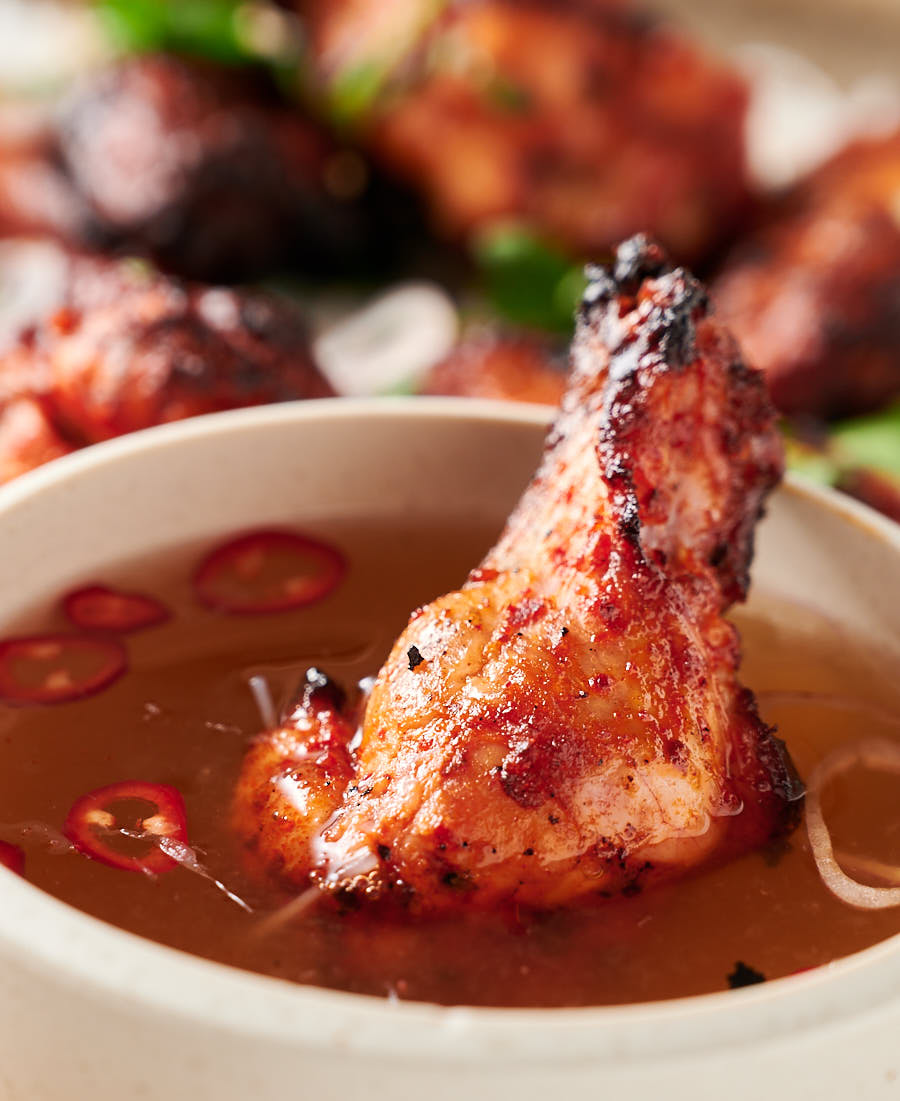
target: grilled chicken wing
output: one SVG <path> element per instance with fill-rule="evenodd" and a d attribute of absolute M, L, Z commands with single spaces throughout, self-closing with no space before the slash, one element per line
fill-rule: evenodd
<path fill-rule="evenodd" d="M 739 77 L 706 59 L 671 29 L 654 23 L 642 9 L 614 0 L 475 0 L 434 3 L 429 0 L 297 0 L 310 28 L 313 60 L 336 112 L 352 118 L 373 160 L 424 195 L 434 226 L 443 237 L 466 240 L 497 219 L 516 219 L 579 256 L 595 255 L 631 233 L 648 228 L 682 260 L 703 257 L 727 231 L 747 199 L 742 133 L 747 94 Z"/>
<path fill-rule="evenodd" d="M 536 335 L 487 330 L 467 335 L 446 358 L 432 368 L 422 384 L 421 393 L 430 395 L 474 397 L 553 405 L 558 405 L 565 386 L 564 364 L 550 341 Z"/>
<path fill-rule="evenodd" d="M 759 718 L 752 695 L 737 682 L 738 638 L 722 612 L 746 594 L 754 528 L 765 496 L 781 475 L 782 452 L 762 378 L 741 363 L 734 343 L 707 310 L 703 290 L 685 270 L 669 268 L 658 248 L 639 238 L 620 246 L 613 269 L 592 269 L 573 348 L 572 374 L 540 468 L 498 542 L 464 587 L 415 612 L 375 682 L 357 740 L 350 742 L 334 697 L 310 693 L 282 729 L 263 736 L 248 754 L 234 804 L 234 824 L 252 859 L 289 882 L 403 897 L 427 911 L 510 902 L 542 907 L 639 888 L 762 843 L 792 825 L 800 789 L 782 745 Z"/>
<path fill-rule="evenodd" d="M 108 260 L 69 255 L 64 301 L 46 320 L 27 328 L 0 352 L 0 402 L 7 405 L 0 428 L 0 450 L 32 458 L 53 457 L 53 447 L 20 449 L 22 409 L 12 419 L 16 401 L 37 399 L 42 419 L 69 449 L 166 422 L 214 411 L 291 399 L 330 396 L 333 392 L 311 361 L 304 325 L 293 307 L 269 296 L 175 282 L 141 262 Z M 18 434 L 5 435 L 14 423 Z"/>
<path fill-rule="evenodd" d="M 284 103 L 263 81 L 233 69 L 166 55 L 130 57 L 88 76 L 63 103 L 54 138 L 58 160 L 83 206 L 80 234 L 89 245 L 145 253 L 164 266 L 186 277 L 218 281 L 264 273 L 280 265 L 309 270 L 340 270 L 358 259 L 366 244 L 367 225 L 359 200 L 368 176 L 359 156 L 341 149 L 318 126 Z"/>
<path fill-rule="evenodd" d="M 785 412 L 831 416 L 873 409 L 900 389 L 900 130 L 890 136 L 853 143 L 775 203 L 763 225 L 740 244 L 712 288 L 721 316 L 736 334 L 750 362 L 765 372 L 775 404 Z"/>
<path fill-rule="evenodd" d="M 124 59 L 86 76 L 69 94 L 54 117 L 15 103 L 0 110 L 0 236 L 38 235 L 55 237 L 76 248 L 143 255 L 184 277 L 220 281 L 265 274 L 281 267 L 311 272 L 342 271 L 363 261 L 375 240 L 373 217 L 364 202 L 370 176 L 359 154 L 340 146 L 295 106 L 286 104 L 264 80 L 237 70 L 167 55 L 145 55 Z"/>

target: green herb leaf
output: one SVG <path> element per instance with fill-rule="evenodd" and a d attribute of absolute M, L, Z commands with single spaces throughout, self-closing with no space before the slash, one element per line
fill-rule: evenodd
<path fill-rule="evenodd" d="M 253 53 L 241 39 L 235 16 L 240 0 L 96 0 L 96 6 L 111 38 L 118 48 L 130 52 L 145 52 L 155 50 L 168 50 L 207 57 L 225 63 L 238 63 L 252 60 Z"/>
<path fill-rule="evenodd" d="M 516 323 L 563 333 L 571 332 L 575 310 L 587 283 L 580 265 L 574 265 L 569 257 L 544 241 L 526 226 L 505 223 L 493 226 L 479 234 L 473 243 L 473 252 L 481 271 L 487 293 L 494 308 L 507 319 Z"/>
<path fill-rule="evenodd" d="M 900 403 L 890 408 L 874 414 L 849 420 L 835 426 L 831 434 L 832 446 L 843 466 L 867 466 L 900 477 Z"/>
<path fill-rule="evenodd" d="M 370 60 L 347 69 L 335 77 L 329 89 L 328 96 L 330 109 L 333 120 L 340 125 L 351 125 L 366 115 L 374 105 L 390 71 L 390 66 Z"/>
<path fill-rule="evenodd" d="M 834 487 L 841 478 L 842 468 L 826 450 L 817 449 L 786 434 L 784 442 L 787 466 L 789 470 L 819 485 Z"/>
<path fill-rule="evenodd" d="M 527 115 L 532 109 L 532 98 L 527 90 L 515 83 L 499 75 L 489 80 L 485 87 L 485 93 L 488 101 L 506 113 L 518 115 Z"/>

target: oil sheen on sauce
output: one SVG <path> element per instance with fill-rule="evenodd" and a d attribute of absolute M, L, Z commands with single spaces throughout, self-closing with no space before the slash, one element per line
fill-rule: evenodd
<path fill-rule="evenodd" d="M 460 584 L 496 533 L 483 527 L 356 524 L 314 526 L 314 533 L 341 547 L 351 566 L 342 586 L 323 601 L 298 611 L 258 616 L 220 616 L 197 605 L 187 580 L 202 548 L 185 548 L 84 579 L 145 591 L 163 600 L 174 614 L 169 622 L 128 638 L 131 671 L 94 697 L 52 707 L 0 707 L 0 838 L 25 848 L 28 881 L 98 918 L 188 952 L 283 979 L 367 994 L 454 1004 L 532 1006 L 617 1004 L 724 990 L 739 961 L 769 979 L 826 963 L 900 932 L 900 909 L 860 912 L 835 899 L 819 880 L 802 827 L 785 842 L 664 888 L 545 915 L 523 913 L 418 921 L 322 905 L 267 933 L 266 918 L 290 899 L 244 875 L 227 828 L 231 792 L 246 746 L 262 724 L 247 681 L 257 674 L 266 677 L 277 703 L 285 704 L 308 665 L 319 666 L 348 687 L 376 672 L 413 608 Z M 824 620 L 804 610 L 755 597 L 753 609 L 737 613 L 746 653 L 741 678 L 757 692 L 763 717 L 780 728 L 802 776 L 834 746 L 865 737 L 900 737 L 900 683 L 896 666 L 874 657 Z M 208 881 L 180 867 L 155 879 L 109 867 L 53 844 L 75 799 L 96 788 L 134 778 L 174 785 L 185 797 L 190 840 L 211 872 L 254 910 L 249 914 Z M 900 809 L 895 778 L 859 770 L 841 777 L 829 789 L 824 804 L 837 849 L 900 864 Z M 63 630 L 64 623 L 54 605 L 5 630 L 4 634 Z"/>

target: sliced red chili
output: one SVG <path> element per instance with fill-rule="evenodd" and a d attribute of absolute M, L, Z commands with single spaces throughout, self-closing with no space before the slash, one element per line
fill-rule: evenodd
<path fill-rule="evenodd" d="M 127 657 L 119 642 L 82 636 L 46 635 L 14 638 L 0 641 L 0 699 L 17 704 L 61 704 L 97 693 L 115 681 L 127 669 Z"/>
<path fill-rule="evenodd" d="M 91 792 L 77 800 L 68 813 L 64 828 L 65 835 L 80 852 L 117 869 L 150 874 L 161 874 L 178 866 L 177 862 L 164 853 L 157 842 L 162 838 L 171 839 L 187 844 L 187 826 L 184 802 L 178 790 L 168 785 L 138 780 L 117 783 Z"/>
<path fill-rule="evenodd" d="M 63 598 L 62 605 L 64 613 L 70 621 L 83 630 L 119 633 L 129 633 L 149 628 L 170 619 L 170 614 L 164 605 L 154 598 L 140 593 L 115 590 L 101 585 L 91 585 L 72 592 Z"/>
<path fill-rule="evenodd" d="M 339 584 L 346 570 L 346 563 L 340 552 L 330 545 L 297 533 L 281 530 L 261 530 L 241 536 L 214 549 L 199 565 L 192 580 L 201 603 L 214 610 L 235 614 L 266 614 L 295 609 L 323 599 Z"/>
<path fill-rule="evenodd" d="M 16 874 L 22 876 L 24 875 L 25 859 L 25 855 L 22 849 L 17 846 L 6 842 L 0 841 L 0 865 L 7 868 Z"/>

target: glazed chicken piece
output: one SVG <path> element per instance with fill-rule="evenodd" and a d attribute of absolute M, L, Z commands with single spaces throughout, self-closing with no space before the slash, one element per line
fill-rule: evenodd
<path fill-rule="evenodd" d="M 71 452 L 73 448 L 58 432 L 40 401 L 29 397 L 22 397 L 0 404 L 0 485 L 5 483 L 41 465 Z"/>
<path fill-rule="evenodd" d="M 297 0 L 309 27 L 314 65 L 335 113 L 354 122 L 361 141 L 377 164 L 423 195 L 439 236 L 471 242 L 487 226 L 511 218 L 576 256 L 594 256 L 633 232 L 650 230 L 682 261 L 703 258 L 726 234 L 747 201 L 743 141 L 746 90 L 737 75 L 707 59 L 670 28 L 655 23 L 643 9 L 616 0 L 452 0 L 437 4 L 422 0 Z"/>
<path fill-rule="evenodd" d="M 397 898 L 425 912 L 511 903 L 543 908 L 642 888 L 762 844 L 795 824 L 801 789 L 784 748 L 758 715 L 752 694 L 738 683 L 739 637 L 722 614 L 747 591 L 754 528 L 766 495 L 780 477 L 783 454 L 762 377 L 742 364 L 732 339 L 708 311 L 703 289 L 686 271 L 669 267 L 659 248 L 638 237 L 619 248 L 613 268 L 592 268 L 574 342 L 570 380 L 539 469 L 495 546 L 463 587 L 416 611 L 375 681 L 357 739 L 338 699 L 317 680 L 281 729 L 263 735 L 247 754 L 233 809 L 235 828 L 255 866 L 296 887 L 315 882 L 330 890 Z"/>
<path fill-rule="evenodd" d="M 420 392 L 427 395 L 472 397 L 551 405 L 558 405 L 565 386 L 565 365 L 554 346 L 547 340 L 537 335 L 486 330 L 466 335 L 446 358 L 433 367 L 423 382 Z"/>
<path fill-rule="evenodd" d="M 890 136 L 853 143 L 775 202 L 762 226 L 739 244 L 712 288 L 721 316 L 736 334 L 750 362 L 765 372 L 775 404 L 789 414 L 844 415 L 877 407 L 900 389 L 900 130 Z"/>
<path fill-rule="evenodd" d="M 91 245 L 148 254 L 165 267 L 191 278 L 219 281 L 270 272 L 280 265 L 305 270 L 343 270 L 365 250 L 367 229 L 359 198 L 366 185 L 366 169 L 359 156 L 337 146 L 319 127 L 286 104 L 263 79 L 237 70 L 165 55 L 130 57 L 87 77 L 62 106 L 56 139 L 59 159 L 85 207 L 84 239 Z"/>
<path fill-rule="evenodd" d="M 36 408 L 47 428 L 68 450 L 158 424 L 209 412 L 292 399 L 330 396 L 333 392 L 312 362 L 304 325 L 293 306 L 267 295 L 174 282 L 141 261 L 117 261 L 69 255 L 64 301 L 46 320 L 25 329 L 0 354 L 1 453 L 33 458 L 35 465 L 55 455 L 52 446 L 21 448 L 23 414 L 16 402 L 36 400 L 29 422 L 37 433 Z M 19 472 L 10 461 L 5 470 Z"/>

